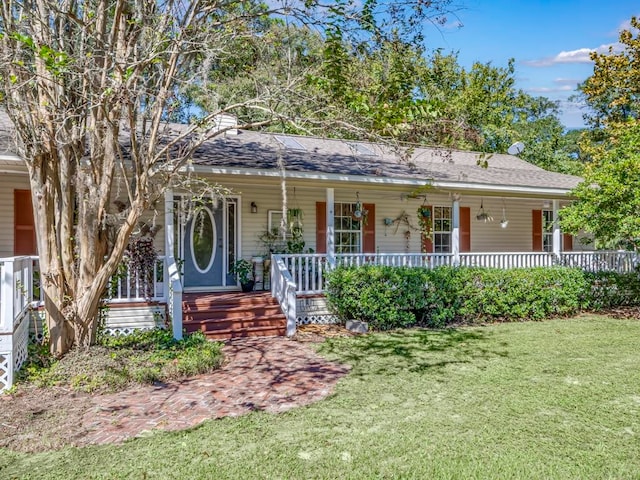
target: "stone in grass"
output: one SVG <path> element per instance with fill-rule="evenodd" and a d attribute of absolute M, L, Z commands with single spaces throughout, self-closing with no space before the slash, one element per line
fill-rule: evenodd
<path fill-rule="evenodd" d="M 367 333 L 368 331 L 368 323 L 363 321 L 355 320 L 348 320 L 346 323 L 345 328 L 350 331 L 356 333 Z"/>

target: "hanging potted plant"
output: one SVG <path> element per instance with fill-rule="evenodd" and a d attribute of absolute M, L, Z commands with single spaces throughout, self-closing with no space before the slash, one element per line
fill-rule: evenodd
<path fill-rule="evenodd" d="M 253 290 L 255 283 L 253 276 L 253 265 L 251 261 L 244 259 L 240 259 L 235 261 L 232 265 L 230 269 L 231 274 L 235 275 L 241 286 L 242 292 L 249 292 Z"/>
<path fill-rule="evenodd" d="M 362 204 L 359 198 L 359 192 L 356 192 L 356 196 L 357 200 L 353 211 L 351 215 L 352 219 L 357 222 L 362 222 L 363 225 L 367 225 L 368 214 L 368 210 L 364 209 Z"/>
<path fill-rule="evenodd" d="M 418 207 L 417 212 L 419 227 L 422 233 L 423 237 L 430 237 L 432 229 L 432 212 L 431 207 L 426 205 L 422 205 Z"/>

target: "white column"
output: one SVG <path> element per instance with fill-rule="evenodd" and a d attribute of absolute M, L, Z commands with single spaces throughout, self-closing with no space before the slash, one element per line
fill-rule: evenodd
<path fill-rule="evenodd" d="M 174 257 L 174 234 L 175 230 L 174 221 L 174 208 L 173 189 L 167 188 L 164 194 L 164 221 L 165 225 L 164 232 L 165 232 L 164 239 L 165 260 L 164 279 L 164 298 L 168 300 L 169 296 L 170 282 L 168 271 L 169 264 L 168 259 Z"/>
<path fill-rule="evenodd" d="M 555 256 L 559 257 L 561 250 L 561 232 L 559 222 L 559 218 L 558 214 L 559 210 L 559 200 L 552 200 L 553 216 L 553 252 Z"/>
<path fill-rule="evenodd" d="M 335 213 L 334 202 L 334 188 L 326 188 L 326 219 L 327 223 L 326 234 L 326 252 L 328 265 L 333 268 L 336 262 L 335 255 L 335 238 L 334 219 Z"/>
<path fill-rule="evenodd" d="M 182 288 L 180 274 L 174 256 L 174 234 L 176 226 L 174 224 L 174 201 L 173 190 L 169 188 L 165 191 L 164 200 L 165 240 L 164 285 L 164 296 L 169 306 L 171 317 L 173 337 L 177 340 L 182 339 Z"/>
<path fill-rule="evenodd" d="M 451 246 L 453 257 L 453 265 L 458 266 L 460 263 L 460 194 L 453 194 L 452 217 L 452 229 Z"/>

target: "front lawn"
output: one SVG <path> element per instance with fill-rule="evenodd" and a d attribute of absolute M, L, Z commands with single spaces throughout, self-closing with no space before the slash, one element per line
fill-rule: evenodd
<path fill-rule="evenodd" d="M 224 479 L 273 478 L 296 479 L 319 478 L 559 478 L 637 478 L 640 473 L 640 321 L 584 316 L 576 319 L 504 324 L 445 331 L 411 330 L 351 338 L 331 338 L 319 347 L 322 354 L 353 366 L 351 373 L 339 383 L 335 394 L 320 403 L 276 415 L 258 412 L 242 417 L 211 421 L 193 430 L 174 433 L 160 433 L 117 446 L 105 446 L 26 455 L 3 450 L 0 456 L 0 478 L 209 478 Z"/>

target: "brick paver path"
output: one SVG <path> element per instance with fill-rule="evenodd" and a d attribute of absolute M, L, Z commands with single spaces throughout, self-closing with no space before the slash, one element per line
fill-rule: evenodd
<path fill-rule="evenodd" d="M 338 380 L 348 372 L 348 367 L 330 362 L 317 355 L 309 345 L 280 337 L 233 340 L 223 348 L 227 361 L 222 368 L 212 373 L 195 377 L 181 383 L 146 387 L 113 394 L 97 396 L 92 400 L 93 405 L 84 415 L 82 424 L 90 432 L 76 444 L 116 443 L 152 430 L 177 430 L 194 426 L 207 419 L 239 415 L 255 410 L 279 412 L 320 400 L 329 394 Z"/>

